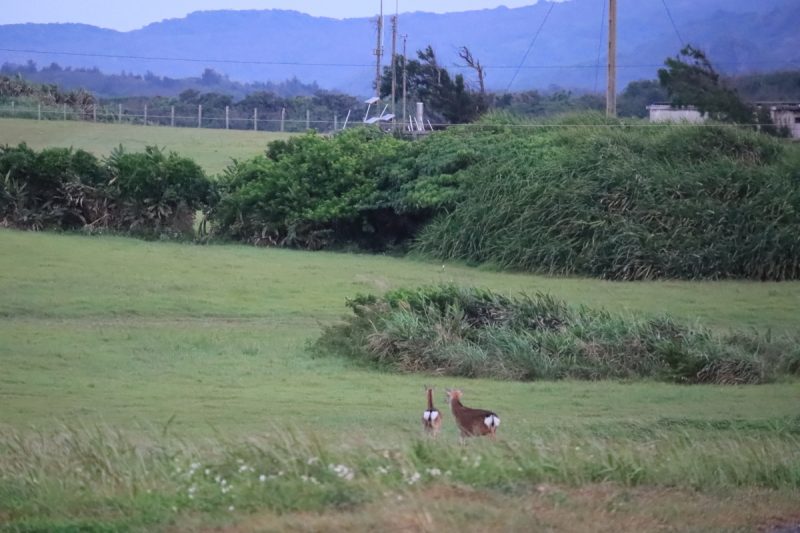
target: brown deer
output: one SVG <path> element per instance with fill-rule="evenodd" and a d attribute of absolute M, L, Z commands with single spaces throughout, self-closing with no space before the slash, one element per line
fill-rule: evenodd
<path fill-rule="evenodd" d="M 426 386 L 425 388 L 427 396 L 427 409 L 424 411 L 422 419 L 423 428 L 426 433 L 432 436 L 436 436 L 441 428 L 442 420 L 441 412 L 433 406 L 433 389 Z"/>
<path fill-rule="evenodd" d="M 447 395 L 451 410 L 454 417 L 460 430 L 461 441 L 464 442 L 465 437 L 472 436 L 479 436 L 488 435 L 494 440 L 497 428 L 500 423 L 500 419 L 494 412 L 486 410 L 466 407 L 461 403 L 462 391 L 457 389 L 447 389 Z"/>

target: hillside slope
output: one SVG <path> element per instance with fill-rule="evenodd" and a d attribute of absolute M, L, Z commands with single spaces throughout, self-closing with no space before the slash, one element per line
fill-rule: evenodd
<path fill-rule="evenodd" d="M 0 61 L 23 63 L 31 59 L 42 65 L 54 62 L 75 67 L 97 67 L 108 72 L 149 72 L 176 77 L 195 75 L 210 66 L 239 80 L 284 80 L 295 76 L 304 82 L 318 81 L 322 87 L 368 94 L 373 74 L 374 33 L 371 18 L 337 19 L 315 17 L 288 10 L 195 12 L 182 19 L 164 20 L 134 31 L 120 32 L 79 24 L 29 24 L 0 26 Z M 796 31 L 796 21 L 800 19 L 800 5 L 791 0 L 763 0 L 758 2 L 715 0 L 702 1 L 672 0 L 668 5 L 682 40 L 704 47 L 721 69 L 729 73 L 787 68 L 800 62 L 800 36 Z M 535 5 L 512 9 L 505 8 L 445 14 L 413 13 L 400 15 L 400 32 L 409 34 L 408 49 L 412 52 L 430 43 L 439 51 L 443 64 L 451 67 L 457 64 L 456 48 L 466 44 L 488 68 L 487 83 L 492 90 L 506 89 L 532 38 L 552 6 L 545 1 Z M 544 88 L 554 84 L 564 87 L 593 88 L 604 79 L 602 69 L 597 69 L 598 50 L 604 51 L 600 38 L 600 24 L 604 10 L 602 0 L 570 0 L 554 6 L 540 36 L 511 89 Z M 682 45 L 660 0 L 631 2 L 620 9 L 619 32 L 620 83 L 651 77 L 667 55 L 674 55 Z M 22 50 L 171 58 L 197 58 L 205 61 L 144 60 L 132 58 L 33 53 Z"/>

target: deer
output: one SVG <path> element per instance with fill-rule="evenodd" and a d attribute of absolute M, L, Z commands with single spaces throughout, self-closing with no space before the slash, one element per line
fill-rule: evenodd
<path fill-rule="evenodd" d="M 487 435 L 492 439 L 496 439 L 496 430 L 500 423 L 500 419 L 496 413 L 487 410 L 471 408 L 464 406 L 461 401 L 462 391 L 457 389 L 446 389 L 447 397 L 452 412 L 460 431 L 460 437 L 463 445 L 466 437 Z"/>
<path fill-rule="evenodd" d="M 433 406 L 433 390 L 431 387 L 425 386 L 427 397 L 427 409 L 423 412 L 422 422 L 424 431 L 428 434 L 435 437 L 441 428 L 442 420 L 441 412 Z"/>

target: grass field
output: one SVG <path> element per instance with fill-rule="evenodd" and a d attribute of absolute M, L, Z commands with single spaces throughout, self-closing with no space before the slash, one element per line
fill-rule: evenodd
<path fill-rule="evenodd" d="M 0 144 L 16 145 L 23 141 L 36 150 L 48 147 L 72 147 L 88 151 L 99 157 L 105 156 L 121 144 L 129 151 L 139 151 L 151 144 L 177 152 L 196 161 L 210 174 L 221 172 L 230 162 L 231 158 L 240 159 L 252 157 L 262 152 L 270 141 L 288 137 L 289 134 L 235 130 L 159 127 L 110 124 L 98 124 L 81 121 L 46 121 L 0 118 Z"/>
<path fill-rule="evenodd" d="M 659 383 L 569 382 L 514 383 L 381 373 L 334 357 L 315 358 L 307 348 L 322 328 L 346 312 L 344 299 L 358 292 L 381 291 L 393 287 L 453 281 L 508 292 L 548 291 L 569 301 L 630 313 L 668 313 L 719 328 L 769 328 L 776 334 L 799 331 L 800 283 L 692 282 L 615 283 L 485 272 L 461 266 L 375 256 L 146 242 L 123 238 L 27 233 L 3 230 L 0 235 L 0 523 L 12 529 L 198 529 L 209 525 L 245 529 L 295 529 L 530 530 L 532 524 L 548 530 L 744 530 L 800 521 L 800 391 L 797 382 L 742 387 L 680 386 Z M 442 388 L 457 385 L 465 389 L 465 403 L 494 408 L 502 418 L 499 443 L 473 442 L 460 448 L 452 422 L 435 444 L 418 440 L 423 382 L 435 385 L 443 408 Z M 340 463 L 356 470 L 355 480 L 329 467 Z M 235 492 L 222 491 L 217 475 L 226 475 Z"/>

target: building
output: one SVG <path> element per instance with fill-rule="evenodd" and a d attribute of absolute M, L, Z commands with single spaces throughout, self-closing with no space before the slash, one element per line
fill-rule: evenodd
<path fill-rule="evenodd" d="M 676 108 L 669 104 L 656 103 L 647 107 L 649 114 L 649 118 L 650 122 L 658 123 L 673 122 L 678 123 L 682 122 L 691 123 L 701 123 L 706 121 L 708 117 L 707 113 L 701 113 L 693 106 L 687 106 Z"/>
<path fill-rule="evenodd" d="M 796 140 L 800 140 L 800 104 L 794 104 L 783 103 L 779 104 L 774 104 L 770 106 L 770 113 L 773 123 L 779 127 L 784 127 L 788 129 L 790 133 L 790 137 Z"/>
<path fill-rule="evenodd" d="M 649 121 L 655 123 L 664 123 L 668 122 L 675 123 L 683 122 L 688 123 L 704 123 L 709 117 L 707 113 L 702 113 L 693 106 L 687 106 L 676 108 L 669 104 L 657 103 L 647 107 L 649 114 Z M 768 107 L 772 121 L 779 128 L 786 127 L 792 139 L 800 140 L 800 103 L 780 103 L 758 102 L 754 104 L 758 108 Z"/>

